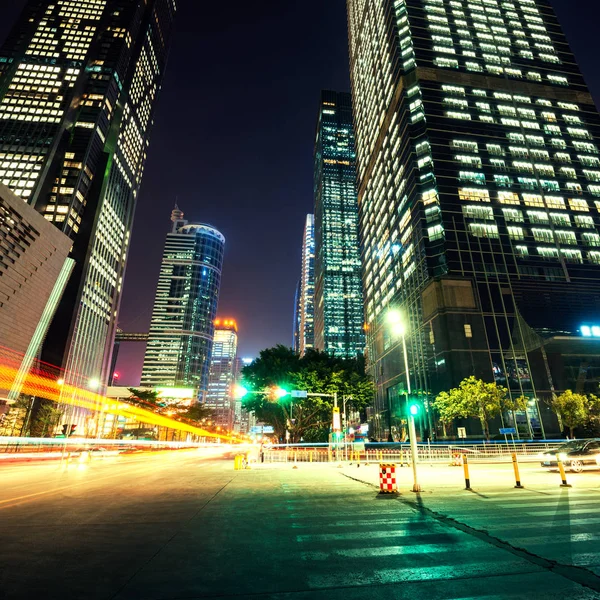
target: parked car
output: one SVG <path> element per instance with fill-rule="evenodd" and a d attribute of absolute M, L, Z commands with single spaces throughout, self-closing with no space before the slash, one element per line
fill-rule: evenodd
<path fill-rule="evenodd" d="M 557 455 L 565 467 L 569 467 L 571 471 L 579 473 L 586 468 L 596 468 L 600 467 L 600 439 L 586 439 L 582 440 L 574 440 L 565 443 L 555 449 L 546 452 L 540 455 L 542 467 L 557 468 L 558 466 Z"/>

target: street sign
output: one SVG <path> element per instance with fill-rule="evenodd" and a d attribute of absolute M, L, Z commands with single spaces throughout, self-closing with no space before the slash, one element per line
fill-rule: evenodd
<path fill-rule="evenodd" d="M 273 426 L 267 425 L 266 425 L 262 427 L 262 432 L 266 434 L 269 433 L 274 433 L 274 429 Z"/>
<path fill-rule="evenodd" d="M 509 435 L 516 434 L 516 429 L 514 428 L 500 428 L 499 431 L 499 433 L 505 435 Z"/>
<path fill-rule="evenodd" d="M 291 397 L 294 398 L 307 398 L 307 391 L 303 390 L 292 390 L 291 393 Z"/>
<path fill-rule="evenodd" d="M 337 432 L 341 431 L 341 424 L 340 411 L 339 407 L 334 407 L 333 412 L 333 432 Z"/>
<path fill-rule="evenodd" d="M 467 435 L 466 434 L 466 428 L 462 427 L 458 427 L 457 430 L 458 437 L 462 439 L 466 439 Z"/>

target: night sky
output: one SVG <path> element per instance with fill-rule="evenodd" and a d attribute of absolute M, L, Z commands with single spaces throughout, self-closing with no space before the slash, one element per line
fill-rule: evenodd
<path fill-rule="evenodd" d="M 305 214 L 312 211 L 312 154 L 320 89 L 349 90 L 345 0 L 277 0 L 213 2 L 178 0 L 177 28 L 157 112 L 142 189 L 139 198 L 119 320 L 120 327 L 127 331 L 148 331 L 165 234 L 169 229 L 170 212 L 176 200 L 189 220 L 207 222 L 218 228 L 227 238 L 219 313 L 238 320 L 241 355 L 254 357 L 260 349 L 279 343 L 291 345 L 293 304 L 296 283 L 300 273 L 300 248 Z M 599 0 L 556 0 L 552 1 L 596 101 L 600 99 L 598 20 L 600 16 Z M 138 385 L 143 357 L 143 345 L 122 345 L 118 366 L 122 384 Z M 1 8 L 0 40 L 4 39 L 26 0 L 10 0 Z"/>

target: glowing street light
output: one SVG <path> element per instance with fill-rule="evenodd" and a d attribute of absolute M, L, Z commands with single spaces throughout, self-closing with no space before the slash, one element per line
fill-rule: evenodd
<path fill-rule="evenodd" d="M 411 394 L 410 379 L 406 341 L 406 327 L 401 314 L 398 310 L 390 310 L 386 315 L 386 319 L 390 326 L 393 335 L 401 337 L 402 341 L 405 367 L 407 386 L 407 402 Z M 413 492 L 421 492 L 421 487 L 418 482 L 417 469 L 417 456 L 418 456 L 416 440 L 415 416 L 419 411 L 418 405 L 412 404 L 409 407 L 408 419 L 409 425 L 409 438 L 411 450 L 411 458 L 413 473 Z"/>

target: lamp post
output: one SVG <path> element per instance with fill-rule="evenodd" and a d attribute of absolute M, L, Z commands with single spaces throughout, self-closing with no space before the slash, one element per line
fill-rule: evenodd
<path fill-rule="evenodd" d="M 401 315 L 398 311 L 390 311 L 387 315 L 387 319 L 391 326 L 392 333 L 401 337 L 403 349 L 407 386 L 407 404 L 408 412 L 409 434 L 411 453 L 411 459 L 413 474 L 413 492 L 421 492 L 421 487 L 418 482 L 417 463 L 417 458 L 418 454 L 416 440 L 416 431 L 413 407 L 409 405 L 409 399 L 411 392 L 410 377 L 406 341 L 406 328 Z"/>

